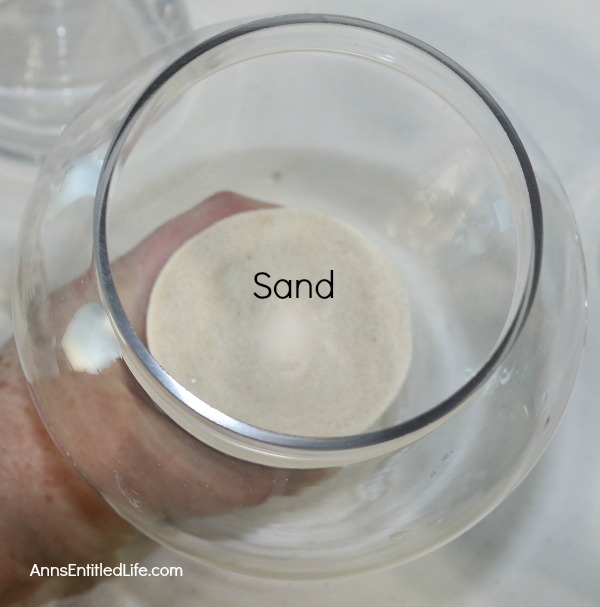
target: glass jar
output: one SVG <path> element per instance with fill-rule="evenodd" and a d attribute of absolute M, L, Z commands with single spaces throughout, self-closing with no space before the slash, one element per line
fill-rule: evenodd
<path fill-rule="evenodd" d="M 107 86 L 67 129 L 43 165 L 23 227 L 14 303 L 15 330 L 21 360 L 43 421 L 67 458 L 124 518 L 159 542 L 216 565 L 258 575 L 305 578 L 344 574 L 412 559 L 454 538 L 486 515 L 525 477 L 548 443 L 566 405 L 578 370 L 585 334 L 585 278 L 579 239 L 566 197 L 540 151 L 516 128 L 484 87 L 456 63 L 419 40 L 383 26 L 346 17 L 314 14 L 273 17 L 197 31 L 150 57 Z M 145 319 L 149 293 L 159 271 L 181 243 L 218 220 L 262 206 L 256 201 L 320 211 L 353 227 L 388 255 L 404 279 L 410 304 L 412 353 L 407 379 L 383 416 L 364 432 L 347 436 L 301 436 L 280 433 L 234 418 L 185 388 L 154 359 L 146 345 Z M 240 374 L 248 361 L 238 360 Z"/>
<path fill-rule="evenodd" d="M 0 149 L 13 154 L 39 159 L 52 147 L 64 126 L 87 100 L 110 78 L 151 52 L 190 30 L 185 8 L 181 0 L 130 0 L 126 2 L 109 0 L 0 0 L 0 52 L 3 62 L 0 78 Z"/>

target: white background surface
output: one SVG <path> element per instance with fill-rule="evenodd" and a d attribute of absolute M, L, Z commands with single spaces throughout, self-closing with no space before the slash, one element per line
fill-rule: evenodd
<path fill-rule="evenodd" d="M 347 579 L 314 583 L 286 583 L 255 580 L 205 568 L 148 543 L 136 547 L 128 557 L 160 565 L 182 564 L 184 578 L 104 580 L 88 592 L 58 601 L 35 603 L 52 605 L 195 605 L 203 607 L 301 606 L 358 607 L 443 607 L 506 606 L 583 607 L 600 606 L 600 364 L 600 204 L 597 184 L 600 180 L 600 5 L 597 0 L 503 0 L 364 0 L 360 1 L 324 0 L 301 1 L 285 0 L 189 0 L 195 26 L 228 19 L 267 13 L 315 11 L 341 13 L 370 19 L 401 29 L 436 46 L 476 75 L 517 113 L 549 158 L 569 195 L 582 235 L 588 269 L 589 291 L 589 332 L 582 370 L 569 408 L 549 450 L 523 484 L 488 518 L 453 543 L 406 566 Z M 0 340 L 10 331 L 9 316 L 10 269 L 18 222 L 36 172 L 35 167 L 0 156 Z"/>

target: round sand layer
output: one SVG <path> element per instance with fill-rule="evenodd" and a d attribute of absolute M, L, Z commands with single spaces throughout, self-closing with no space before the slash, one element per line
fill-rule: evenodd
<path fill-rule="evenodd" d="M 381 416 L 399 392 L 407 373 L 411 356 L 411 338 L 408 299 L 397 270 L 379 249 L 356 231 L 326 215 L 314 211 L 281 208 L 240 213 L 220 221 L 185 243 L 167 262 L 153 288 L 147 315 L 148 346 L 155 359 L 182 385 L 215 408 L 235 418 L 269 430 L 304 436 L 339 436 L 363 432 Z M 276 283 L 280 278 L 290 282 L 292 298 L 279 299 L 289 293 L 288 282 Z M 305 279 L 296 291 L 296 280 Z"/>

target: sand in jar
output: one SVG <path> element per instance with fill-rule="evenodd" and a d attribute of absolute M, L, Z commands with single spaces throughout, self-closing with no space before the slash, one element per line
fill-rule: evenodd
<path fill-rule="evenodd" d="M 208 404 L 237 419 L 265 429 L 288 434 L 316 437 L 351 435 L 365 431 L 377 421 L 397 395 L 407 375 L 411 357 L 411 337 L 408 298 L 399 273 L 387 256 L 359 232 L 323 213 L 305 209 L 275 208 L 239 213 L 221 220 L 182 245 L 167 262 L 154 285 L 147 314 L 148 347 L 155 358 L 177 381 Z"/>

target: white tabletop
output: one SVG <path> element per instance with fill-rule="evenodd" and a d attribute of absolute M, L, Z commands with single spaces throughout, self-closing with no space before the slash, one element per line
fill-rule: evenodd
<path fill-rule="evenodd" d="M 580 228 L 587 262 L 589 286 L 589 332 L 583 366 L 568 410 L 548 451 L 528 478 L 499 508 L 469 532 L 436 552 L 404 566 L 346 579 L 323 582 L 291 583 L 262 581 L 206 568 L 145 541 L 131 548 L 126 558 L 162 565 L 181 564 L 184 578 L 131 578 L 104 580 L 92 589 L 68 599 L 41 601 L 45 605 L 192 605 L 206 607 L 300 606 L 357 607 L 460 607 L 502 606 L 587 607 L 600 606 L 600 408 L 596 405 L 600 387 L 598 364 L 600 357 L 600 207 L 599 198 L 600 159 L 600 3 L 595 0 L 564 0 L 552 3 L 545 0 L 298 0 L 213 1 L 189 0 L 195 25 L 259 14 L 312 11 L 349 14 L 393 26 L 425 40 L 455 59 L 500 95 L 526 125 L 555 168 L 569 196 Z M 9 332 L 9 276 L 18 222 L 36 172 L 35 167 L 0 156 L 0 342 Z"/>

